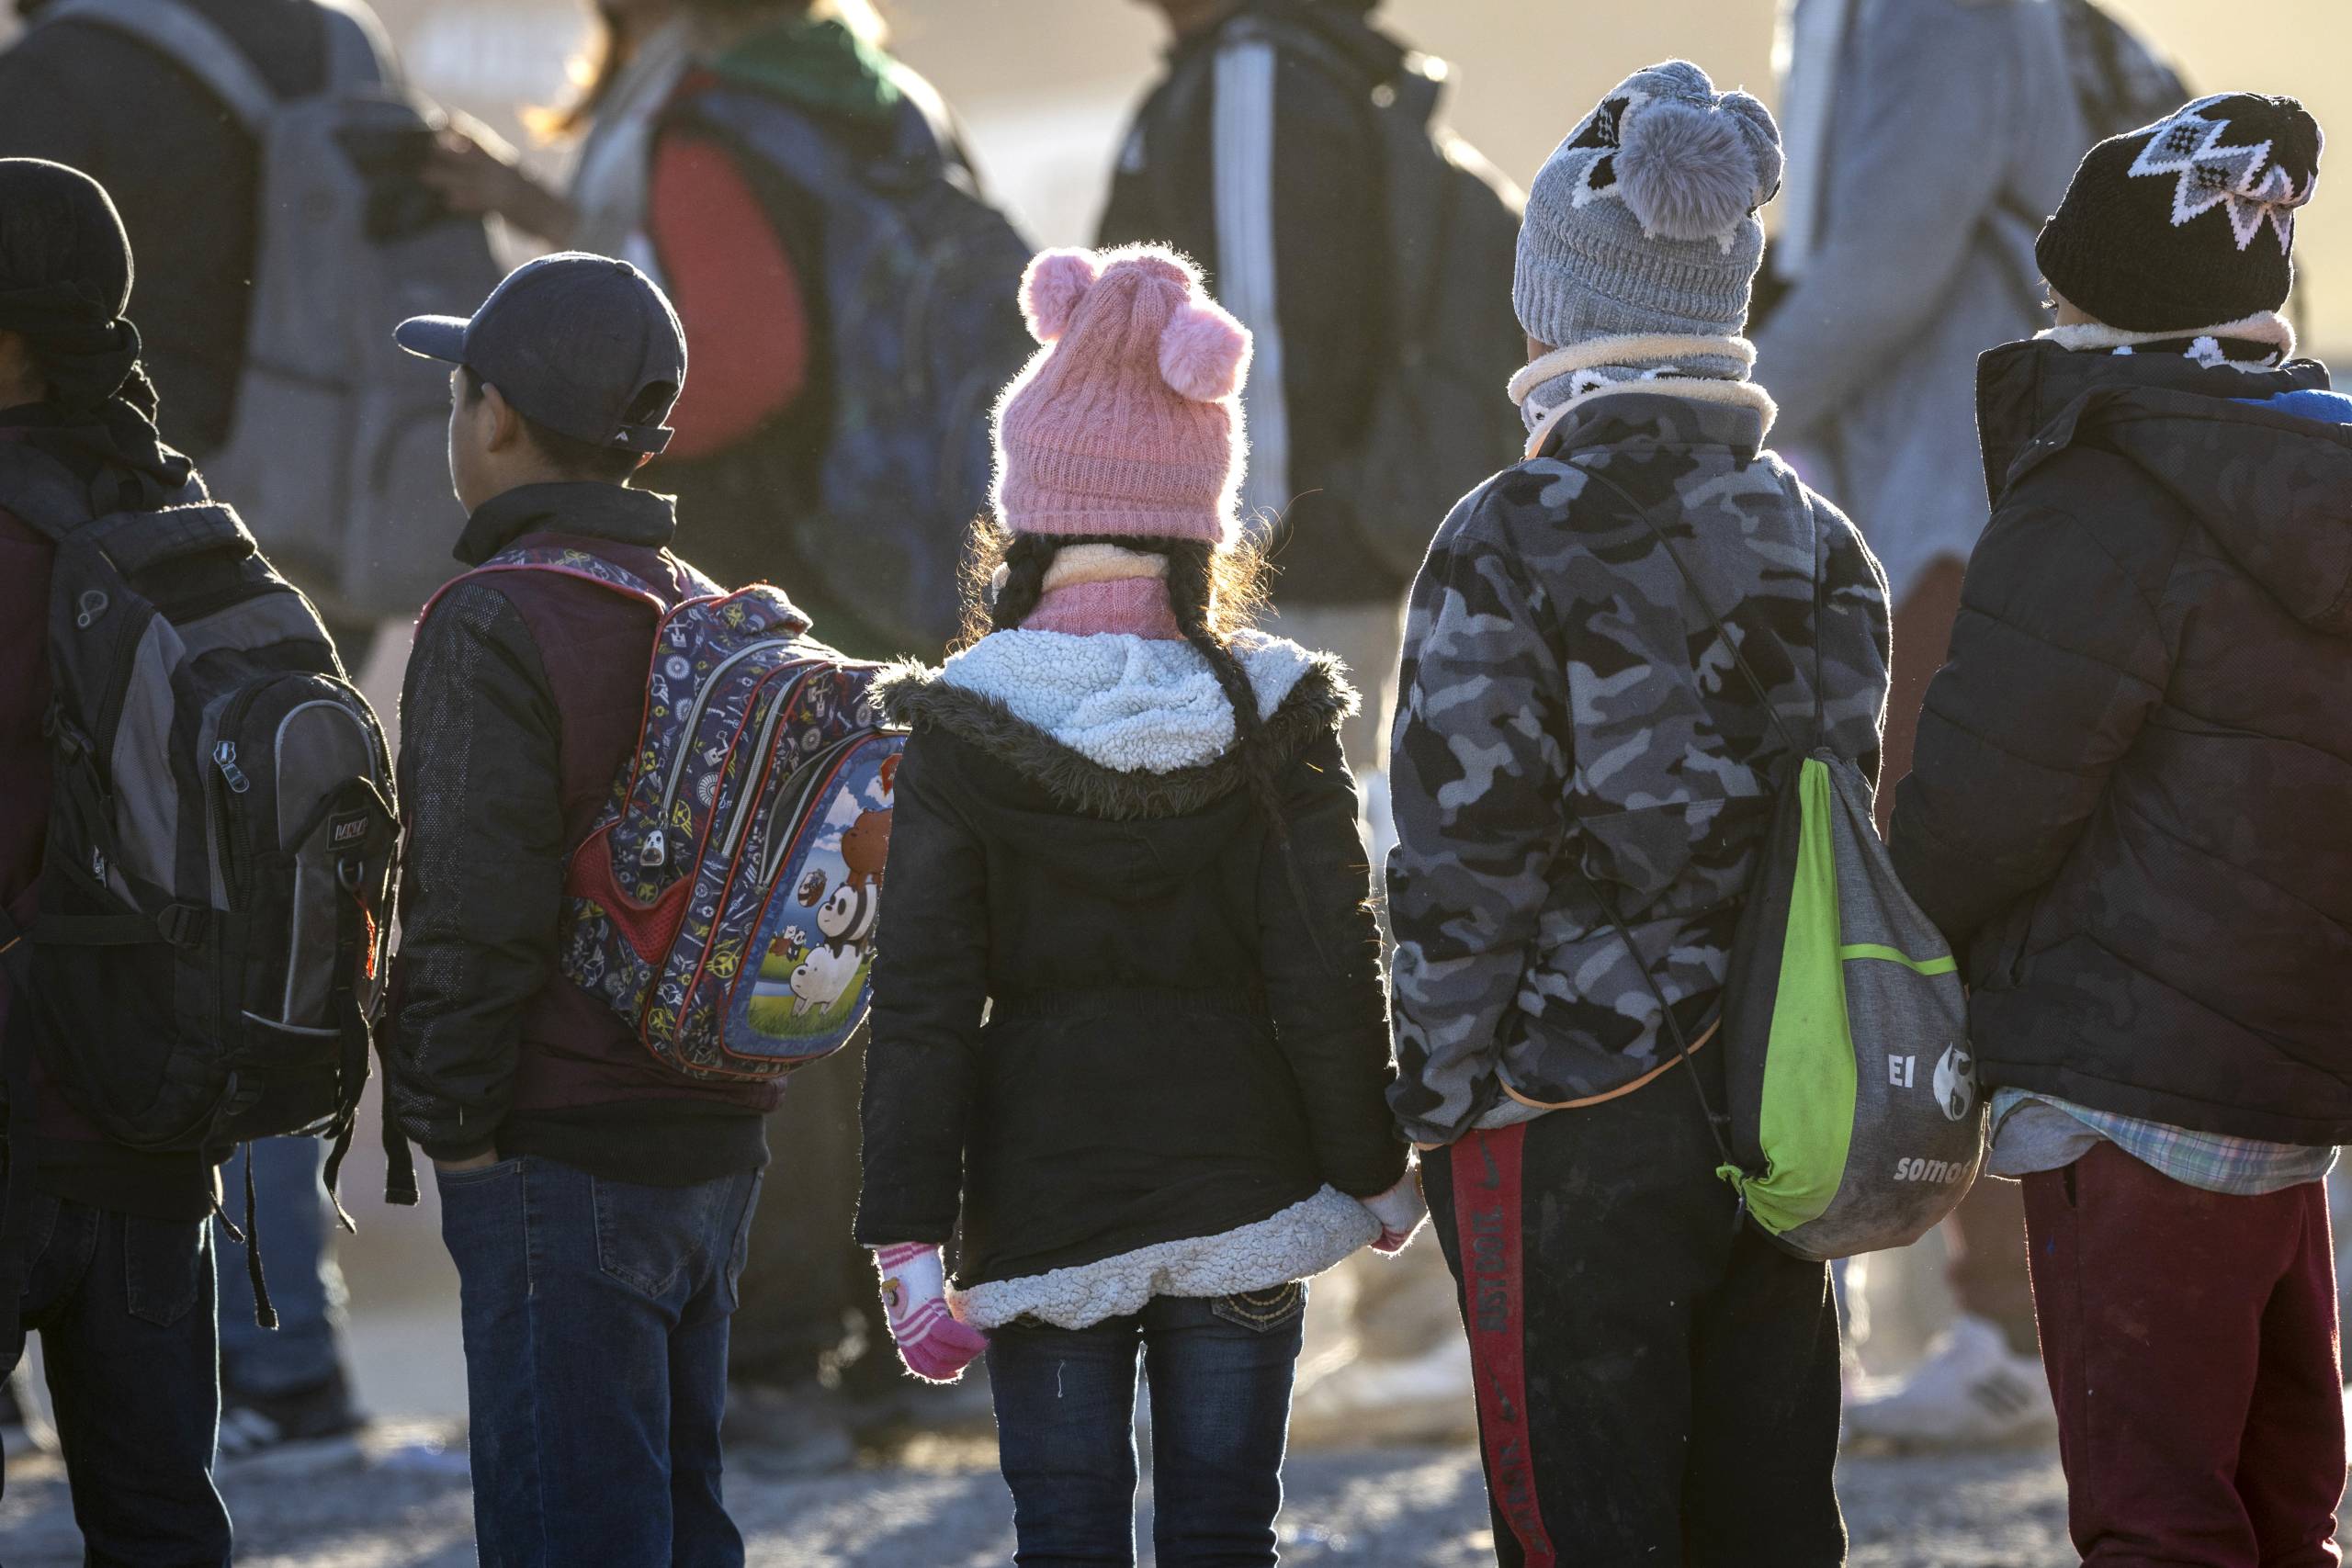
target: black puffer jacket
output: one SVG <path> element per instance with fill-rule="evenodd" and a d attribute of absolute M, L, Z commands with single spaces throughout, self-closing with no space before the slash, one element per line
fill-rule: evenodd
<path fill-rule="evenodd" d="M 1144 1257 L 1139 1280 L 1165 1247 L 1278 1222 L 1260 1238 L 1272 1277 L 1200 1293 L 1261 1288 L 1321 1269 L 1378 1228 L 1341 1195 L 1371 1196 L 1393 1186 L 1406 1163 L 1383 1098 L 1393 1075 L 1367 861 L 1356 831 L 1357 800 L 1335 736 L 1347 690 L 1328 662 L 1306 664 L 1259 740 L 1278 782 L 1300 886 L 1295 890 L 1235 747 L 1168 773 L 1110 767 L 1028 716 L 1018 687 L 1068 682 L 1055 657 L 1076 645 L 1124 642 L 1178 676 L 1194 660 L 1189 714 L 1231 715 L 1198 657 L 1182 645 L 1001 632 L 974 650 L 999 678 L 978 679 L 967 653 L 943 676 L 910 672 L 888 687 L 892 710 L 915 727 L 897 779 L 888 894 L 881 921 L 865 1109 L 865 1178 L 857 1237 L 866 1245 L 946 1241 L 961 1216 L 965 1288 Z M 1025 1298 L 1018 1306 L 1074 1326 L 1083 1318 Z M 1098 1303 L 1133 1282 L 1099 1278 L 1081 1295 Z M 1124 685 L 1103 707 L 1145 708 Z M 1142 756 L 1164 742 L 1159 731 L 1128 748 Z M 1336 1253 L 1300 1259 L 1340 1236 Z"/>
<path fill-rule="evenodd" d="M 1970 565 L 1951 661 L 1931 684 L 1912 778 L 1899 788 L 1893 850 L 1907 887 L 1964 953 L 1973 987 L 1972 1032 L 1988 1082 L 2045 1091 L 2094 1108 L 2218 1134 L 2315 1145 L 2352 1140 L 2352 429 L 2245 402 L 2326 383 L 2316 364 L 2267 372 L 2204 367 L 2177 355 L 2110 355 L 2030 342 L 1994 351 L 1982 362 L 1979 411 L 1996 513 Z"/>

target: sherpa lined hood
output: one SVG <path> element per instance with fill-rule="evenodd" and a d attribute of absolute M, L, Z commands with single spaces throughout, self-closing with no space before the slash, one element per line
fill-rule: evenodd
<path fill-rule="evenodd" d="M 2111 452 L 2138 467 L 2188 511 L 2233 560 L 2302 625 L 2333 637 L 2352 638 L 2352 426 L 2304 417 L 2269 400 L 2329 387 L 2327 371 L 2316 362 L 2298 359 L 2276 370 L 2208 367 L 2177 355 L 2078 353 L 2038 339 L 1992 350 L 1980 362 L 1979 414 L 1988 486 L 1995 500 L 2038 466 L 2077 446 Z"/>
<path fill-rule="evenodd" d="M 1005 761 L 1073 807 L 1114 819 L 1181 815 L 1224 796 L 1245 784 L 1232 705 L 1206 660 L 1187 643 L 1122 635 L 1072 636 L 1046 630 L 992 632 L 935 671 L 910 665 L 886 675 L 876 691 L 895 722 L 932 722 Z M 1281 638 L 1246 631 L 1234 637 L 1234 649 L 1256 693 L 1263 728 L 1260 743 L 1274 750 L 1277 766 L 1355 709 L 1357 698 L 1335 660 Z"/>

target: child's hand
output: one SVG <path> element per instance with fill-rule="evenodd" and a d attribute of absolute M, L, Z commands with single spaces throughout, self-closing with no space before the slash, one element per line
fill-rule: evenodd
<path fill-rule="evenodd" d="M 910 1242 L 875 1249 L 889 1327 L 903 1363 L 913 1375 L 929 1382 L 953 1383 L 987 1346 L 986 1335 L 955 1318 L 945 1299 L 944 1269 L 940 1248 Z"/>
<path fill-rule="evenodd" d="M 1412 1239 L 1429 1214 L 1416 1168 L 1408 1169 L 1403 1179 L 1387 1191 L 1362 1201 L 1382 1226 L 1382 1235 L 1373 1243 L 1374 1249 L 1388 1255 L 1401 1251 Z"/>

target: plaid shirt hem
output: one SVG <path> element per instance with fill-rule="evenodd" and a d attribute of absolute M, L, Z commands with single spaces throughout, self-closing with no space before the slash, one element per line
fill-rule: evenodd
<path fill-rule="evenodd" d="M 2012 1089 L 1996 1089 L 1992 1104 L 1993 1145 L 1989 1168 L 1996 1175 L 2019 1176 L 2052 1167 L 2026 1157 L 2018 1134 L 2029 1122 L 2011 1123 L 2019 1111 L 2043 1108 L 2064 1114 L 2098 1139 L 2110 1142 L 2167 1178 L 2203 1190 L 2228 1196 L 2260 1196 L 2323 1179 L 2335 1163 L 2334 1147 L 2289 1145 L 2197 1132 L 2164 1123 L 2092 1110 L 2053 1096 Z M 2045 1136 L 2031 1140 L 2037 1146 L 2066 1141 Z M 2004 1134 L 2007 1135 L 2012 1160 L 2004 1161 Z"/>

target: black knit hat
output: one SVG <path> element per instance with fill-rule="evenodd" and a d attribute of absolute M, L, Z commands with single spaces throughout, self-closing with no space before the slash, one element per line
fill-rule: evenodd
<path fill-rule="evenodd" d="M 75 408 L 94 406 L 114 396 L 132 373 L 139 355 L 139 334 L 122 317 L 134 280 L 131 251 L 120 217 L 107 192 L 85 174 L 63 165 L 37 159 L 0 158 L 0 329 L 24 333 L 55 399 Z"/>
<path fill-rule="evenodd" d="M 2283 307 L 2292 286 L 2293 209 L 2312 199 L 2324 138 L 2317 123 L 2295 98 L 2231 93 L 2199 99 L 2154 125 L 2102 141 L 2085 157 L 2059 209 L 2041 231 L 2035 253 L 2043 276 L 2058 295 L 2105 324 L 2132 332 L 2173 332 L 2222 324 Z"/>

